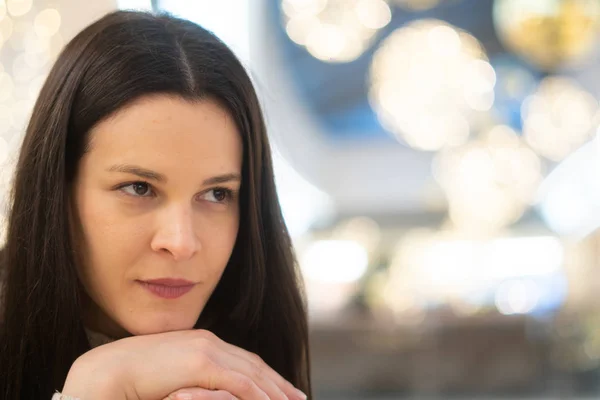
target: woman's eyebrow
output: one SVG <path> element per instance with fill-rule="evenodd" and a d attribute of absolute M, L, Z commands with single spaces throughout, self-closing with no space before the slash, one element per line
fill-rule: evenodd
<path fill-rule="evenodd" d="M 128 173 L 146 179 L 162 183 L 168 182 L 166 176 L 158 172 L 135 165 L 127 164 L 117 164 L 108 168 L 107 171 L 112 172 Z M 203 185 L 208 185 L 224 183 L 235 181 L 241 181 L 241 174 L 232 172 L 208 178 L 203 181 Z"/>

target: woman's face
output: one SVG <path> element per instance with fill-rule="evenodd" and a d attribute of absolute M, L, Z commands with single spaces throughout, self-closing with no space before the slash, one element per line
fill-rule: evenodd
<path fill-rule="evenodd" d="M 176 97 L 156 96 L 141 99 L 95 126 L 90 133 L 90 151 L 83 156 L 74 185 L 74 210 L 82 232 L 80 278 L 90 299 L 84 319 L 88 327 L 115 336 L 147 334 L 192 328 L 220 279 L 232 252 L 238 231 L 239 219 L 238 193 L 240 188 L 243 149 L 240 134 L 226 110 L 213 101 L 191 102 Z"/>

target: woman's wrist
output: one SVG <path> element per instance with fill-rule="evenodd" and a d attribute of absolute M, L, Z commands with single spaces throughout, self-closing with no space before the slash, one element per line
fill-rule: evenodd
<path fill-rule="evenodd" d="M 105 399 L 126 400 L 124 393 L 119 390 L 119 371 L 113 366 L 106 366 L 96 363 L 84 355 L 74 362 L 68 374 L 63 388 L 61 394 L 67 398 L 71 397 L 76 399 L 87 400 Z"/>

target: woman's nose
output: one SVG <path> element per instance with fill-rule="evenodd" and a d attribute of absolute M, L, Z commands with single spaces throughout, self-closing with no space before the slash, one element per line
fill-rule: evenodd
<path fill-rule="evenodd" d="M 193 257 L 195 253 L 199 251 L 200 245 L 194 229 L 192 211 L 189 206 L 174 206 L 164 211 L 163 215 L 157 221 L 158 226 L 155 234 L 152 240 L 151 246 L 154 251 L 164 253 L 169 253 L 175 261 L 184 261 Z"/>

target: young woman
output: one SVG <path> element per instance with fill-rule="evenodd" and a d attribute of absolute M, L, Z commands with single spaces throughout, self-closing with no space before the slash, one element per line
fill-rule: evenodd
<path fill-rule="evenodd" d="M 188 21 L 165 15 L 120 11 L 108 15 L 86 28 L 66 46 L 50 73 L 34 107 L 18 161 L 11 201 L 7 241 L 1 257 L 2 275 L 0 330 L 0 397 L 7 400 L 57 398 L 159 400 L 165 398 L 195 399 L 294 400 L 310 395 L 309 354 L 306 314 L 291 244 L 276 195 L 269 144 L 257 96 L 248 75 L 233 53 L 211 33 Z"/>

